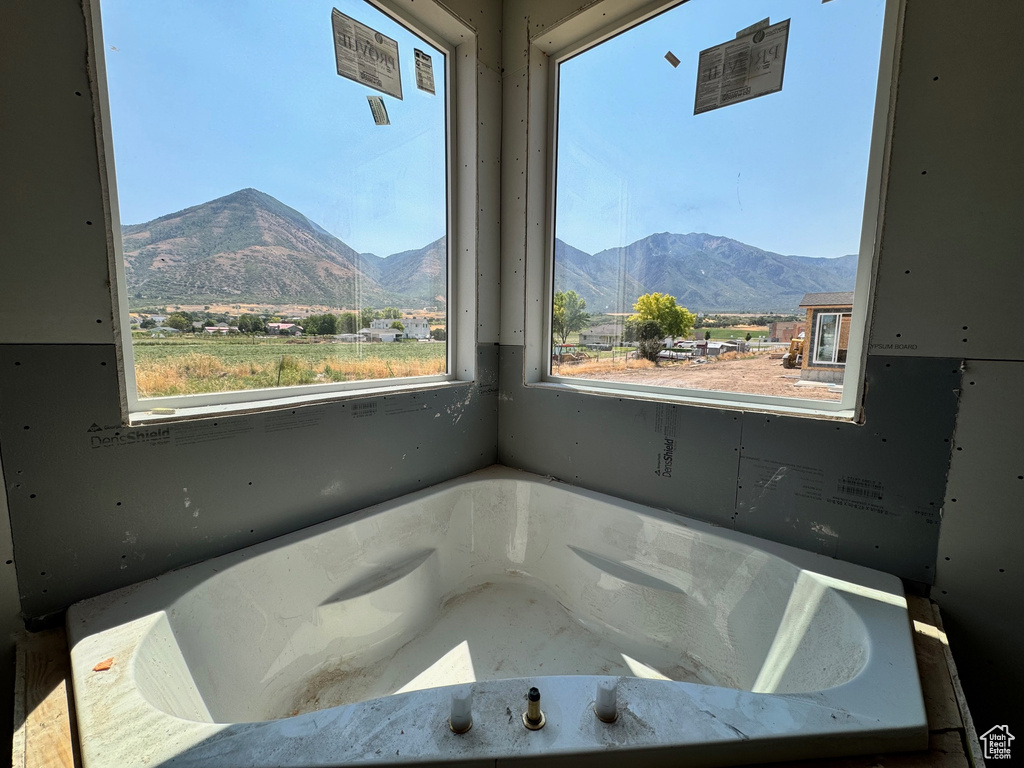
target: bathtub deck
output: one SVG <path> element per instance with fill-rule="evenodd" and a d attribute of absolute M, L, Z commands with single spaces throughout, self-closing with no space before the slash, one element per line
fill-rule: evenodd
<path fill-rule="evenodd" d="M 804 768 L 969 768 L 968 750 L 974 749 L 976 766 L 981 764 L 978 743 L 962 694 L 936 606 L 924 598 L 907 597 L 914 626 L 914 640 L 930 732 L 930 750 L 925 752 L 806 761 L 792 764 Z M 63 628 L 23 637 L 18 644 L 15 707 L 16 716 L 12 765 L 16 768 L 83 768 L 75 748 L 70 665 Z M 573 664 L 572 658 L 583 658 L 579 651 L 566 652 L 573 639 L 544 637 L 541 626 L 555 632 L 564 619 L 557 616 L 562 607 L 539 600 L 530 604 L 531 595 L 517 587 L 526 604 L 517 607 L 517 618 L 533 620 L 538 628 L 520 649 L 505 648 L 510 657 L 499 663 L 499 652 L 472 654 L 473 670 L 480 680 L 488 673 L 494 677 L 514 676 L 508 666 L 545 662 L 544 673 L 551 664 Z M 436 648 L 443 648 L 448 638 L 446 626 L 457 627 L 452 621 L 440 621 L 432 631 L 433 639 L 419 651 L 409 650 L 404 672 L 393 677 L 392 685 L 425 664 Z M 448 615 L 458 621 L 488 613 L 480 608 L 494 594 L 485 589 L 449 608 Z M 587 649 L 587 665 L 617 653 L 614 643 L 604 642 Z M 489 638 L 484 628 L 477 630 L 478 641 Z M 594 673 L 592 665 L 581 670 L 584 674 Z M 466 637 L 464 624 L 460 636 Z"/>

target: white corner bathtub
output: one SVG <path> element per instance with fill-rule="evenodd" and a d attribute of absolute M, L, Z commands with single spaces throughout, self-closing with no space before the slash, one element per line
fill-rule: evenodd
<path fill-rule="evenodd" d="M 717 765 L 926 748 L 927 729 L 903 591 L 895 577 L 501 467 L 495 467 L 80 603 L 68 611 L 75 700 L 85 767 L 186 766 L 217 768 L 362 764 L 510 765 L 536 758 L 588 765 Z M 449 726 L 452 698 L 472 695 L 472 728 L 459 735 Z M 538 731 L 524 727 L 527 690 L 537 687 L 546 723 Z M 614 699 L 610 724 L 594 715 L 598 684 Z M 109 657 L 115 661 L 107 672 L 92 669 Z"/>

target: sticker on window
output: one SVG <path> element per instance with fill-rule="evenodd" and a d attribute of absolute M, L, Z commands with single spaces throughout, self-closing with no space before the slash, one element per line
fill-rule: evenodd
<path fill-rule="evenodd" d="M 424 52 L 418 49 L 414 49 L 415 73 L 416 84 L 418 88 L 431 94 L 435 94 L 434 80 L 431 57 Z"/>
<path fill-rule="evenodd" d="M 334 37 L 337 71 L 339 75 L 361 83 L 399 99 L 403 99 L 399 61 L 398 45 L 395 40 L 343 14 L 335 8 L 332 12 L 332 25 Z"/>
<path fill-rule="evenodd" d="M 368 94 L 367 98 L 374 121 L 376 125 L 391 125 L 383 98 L 378 96 L 369 96 Z"/>
<path fill-rule="evenodd" d="M 788 19 L 700 52 L 699 59 L 694 114 L 699 114 L 739 102 L 780 91 L 782 87 L 790 20 Z"/>

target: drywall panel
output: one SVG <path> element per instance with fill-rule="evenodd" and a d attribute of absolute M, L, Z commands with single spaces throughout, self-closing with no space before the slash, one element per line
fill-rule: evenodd
<path fill-rule="evenodd" d="M 967 361 L 938 552 L 936 587 L 931 596 L 939 603 L 978 732 L 983 733 L 995 724 L 1024 724 L 1024 708 L 1019 697 L 1024 685 L 1024 664 L 1020 652 L 1024 626 L 1024 558 L 1020 555 L 1024 536 L 1024 410 L 1020 382 L 1024 380 L 1024 362 Z"/>
<path fill-rule="evenodd" d="M 868 367 L 864 425 L 679 405 L 523 386 L 522 350 L 501 347 L 499 421 L 499 459 L 503 464 L 557 477 L 561 480 L 928 583 L 932 580 L 960 376 L 960 361 L 870 357 Z"/>
<path fill-rule="evenodd" d="M 499 418 L 499 461 L 506 465 L 554 477 L 573 484 L 727 526 L 734 510 L 741 423 L 739 413 L 593 395 L 523 386 L 523 349 L 501 346 Z"/>
<path fill-rule="evenodd" d="M 1014 58 L 1024 20 L 1024 4 L 1010 0 L 980 3 L 910 1 L 907 6 L 892 144 L 891 165 L 870 349 L 881 354 L 1024 360 L 1024 336 L 1007 328 L 1007 310 L 1024 306 L 1024 173 L 1024 147 L 1019 128 L 1024 122 L 1020 63 Z"/>
<path fill-rule="evenodd" d="M 476 31 L 477 39 L 477 59 L 484 66 L 499 73 L 501 64 L 501 46 L 502 4 L 477 0 L 438 0 L 438 4 L 446 8 L 468 26 Z M 415 0 L 405 0 L 410 3 L 415 3 Z"/>
<path fill-rule="evenodd" d="M 35 0 L 13 0 L 4 3 L 0 20 L 0 49 L 3 53 L 3 75 L 0 79 L 3 139 L 0 148 L 5 193 L 0 212 L 0 230 L 3 234 L 4 300 L 0 304 L 0 343 L 19 341 L 33 343 L 112 342 L 113 332 L 105 224 L 87 64 L 85 22 L 80 2 L 49 3 L 43 13 Z"/>
<path fill-rule="evenodd" d="M 499 339 L 500 315 L 500 247 L 501 243 L 500 222 L 501 188 L 500 184 L 501 156 L 501 112 L 502 86 L 500 73 L 479 63 L 478 68 L 478 116 L 479 210 L 477 243 L 478 257 L 477 293 L 478 320 L 477 340 L 481 343 L 497 343 Z"/>
<path fill-rule="evenodd" d="M 416 393 L 389 395 L 199 421 L 126 428 L 119 425 L 113 345 L 12 345 L 0 347 L 0 429 L 23 613 L 32 618 L 60 610 L 71 602 L 376 503 L 494 463 L 496 456 L 496 345 L 478 347 L 479 383 Z"/>
<path fill-rule="evenodd" d="M 938 359 L 918 360 L 872 357 L 866 370 L 865 424 L 835 423 L 751 413 L 744 414 L 735 527 L 766 538 L 783 540 L 802 548 L 884 570 L 924 583 L 932 582 L 952 432 L 961 377 L 959 361 Z"/>
<path fill-rule="evenodd" d="M 525 0 L 510 0 L 504 4 L 503 47 L 501 176 L 501 250 L 500 273 L 502 300 L 500 310 L 500 342 L 504 345 L 524 345 L 524 311 L 526 250 L 527 160 L 528 65 L 529 43 L 526 29 Z"/>

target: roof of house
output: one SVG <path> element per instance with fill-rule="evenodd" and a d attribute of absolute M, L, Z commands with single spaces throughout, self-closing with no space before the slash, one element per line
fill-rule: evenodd
<path fill-rule="evenodd" d="M 800 307 L 817 306 L 847 306 L 852 307 L 854 299 L 854 292 L 828 292 L 824 293 L 809 293 L 805 294 L 799 305 Z"/>
<path fill-rule="evenodd" d="M 621 325 L 611 324 L 604 324 L 587 329 L 582 333 L 602 335 L 618 335 L 622 333 L 623 329 Z"/>

